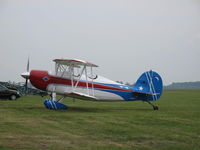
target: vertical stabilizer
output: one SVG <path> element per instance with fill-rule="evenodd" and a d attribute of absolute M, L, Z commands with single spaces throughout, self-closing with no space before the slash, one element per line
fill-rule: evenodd
<path fill-rule="evenodd" d="M 141 100 L 152 101 L 159 99 L 162 94 L 163 89 L 163 85 L 161 76 L 157 73 L 153 71 L 147 71 L 142 74 L 134 85 L 133 87 L 133 91 L 135 91 L 137 93 L 141 93 L 139 97 L 137 97 Z"/>

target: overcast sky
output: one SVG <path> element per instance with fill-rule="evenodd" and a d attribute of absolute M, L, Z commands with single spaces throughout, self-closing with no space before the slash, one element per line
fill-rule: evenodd
<path fill-rule="evenodd" d="M 117 80 L 134 83 L 142 72 L 151 69 L 157 71 L 162 77 L 165 85 L 172 82 L 195 81 L 200 81 L 200 0 L 0 0 L 0 81 L 23 81 L 19 74 L 25 71 L 28 55 L 30 56 L 30 69 L 35 69 L 54 70 L 54 64 L 51 59 L 60 58 L 77 58 L 92 62 L 100 66 L 97 73 L 116 81 Z"/>

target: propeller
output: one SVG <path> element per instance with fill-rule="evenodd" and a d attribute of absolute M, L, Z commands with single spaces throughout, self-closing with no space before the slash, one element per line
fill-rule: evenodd
<path fill-rule="evenodd" d="M 28 78 L 26 78 L 25 86 L 26 88 L 26 92 L 27 94 L 28 82 Z M 28 59 L 27 66 L 27 70 L 25 71 L 29 72 L 29 58 Z M 29 73 L 29 74 L 30 74 L 31 73 Z"/>
<path fill-rule="evenodd" d="M 30 76 L 29 67 L 29 57 L 28 60 L 27 65 L 26 72 L 24 72 L 20 75 L 24 78 L 25 78 L 26 82 L 25 80 L 25 91 L 27 94 L 28 85 L 28 81 Z"/>

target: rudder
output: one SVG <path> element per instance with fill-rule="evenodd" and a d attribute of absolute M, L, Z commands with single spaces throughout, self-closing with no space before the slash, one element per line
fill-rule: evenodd
<path fill-rule="evenodd" d="M 137 92 L 135 93 L 140 93 L 138 97 L 139 100 L 151 101 L 155 101 L 155 100 L 159 99 L 162 94 L 163 88 L 163 84 L 161 76 L 157 73 L 153 71 L 147 71 L 142 74 L 134 85 L 133 87 L 133 91 Z"/>

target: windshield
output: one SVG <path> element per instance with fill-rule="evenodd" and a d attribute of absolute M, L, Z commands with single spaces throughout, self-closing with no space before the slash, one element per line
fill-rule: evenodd
<path fill-rule="evenodd" d="M 0 86 L 0 91 L 6 90 L 7 88 L 5 86 L 1 85 Z"/>

